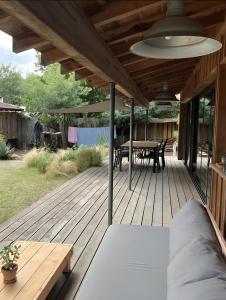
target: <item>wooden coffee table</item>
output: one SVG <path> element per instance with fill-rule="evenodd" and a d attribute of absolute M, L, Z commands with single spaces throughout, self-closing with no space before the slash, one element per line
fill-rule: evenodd
<path fill-rule="evenodd" d="M 64 244 L 29 242 L 18 241 L 16 243 L 21 245 L 21 253 L 18 262 L 17 282 L 12 284 L 6 285 L 3 282 L 2 274 L 0 274 L 0 300 L 12 300 L 10 299 L 19 300 L 30 300 L 36 299 L 41 300 L 46 298 L 62 272 L 70 272 L 70 260 L 73 250 L 72 245 Z"/>

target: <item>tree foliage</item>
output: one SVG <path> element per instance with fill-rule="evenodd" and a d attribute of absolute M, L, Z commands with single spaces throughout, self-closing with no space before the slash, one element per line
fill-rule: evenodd
<path fill-rule="evenodd" d="M 60 64 L 54 64 L 47 67 L 42 67 L 40 64 L 40 58 L 37 54 L 37 59 L 36 66 L 37 72 L 31 73 L 24 79 L 19 72 L 11 66 L 0 66 L 0 95 L 4 97 L 4 101 L 8 103 L 16 104 L 25 106 L 27 111 L 32 112 L 41 112 L 47 109 L 81 106 L 84 105 L 91 104 L 105 100 L 106 96 L 102 91 L 87 85 L 86 81 L 82 80 L 75 81 L 74 74 L 60 75 Z M 174 118 L 178 116 L 179 110 L 179 104 L 174 102 L 170 108 L 164 109 L 152 102 L 149 106 L 149 118 Z M 130 112 L 128 108 L 127 110 L 116 111 L 116 124 L 120 126 L 129 122 Z M 45 114 L 41 114 L 41 119 L 45 124 L 58 123 L 62 120 L 62 116 L 56 116 Z M 135 120 L 145 120 L 146 113 L 146 109 L 141 107 L 135 107 Z M 89 114 L 92 116 L 99 117 L 103 123 L 108 122 L 109 117 L 109 113 L 104 113 L 100 114 Z M 71 117 L 68 115 L 67 119 Z"/>
<path fill-rule="evenodd" d="M 22 105 L 23 103 L 23 79 L 21 75 L 13 66 L 9 65 L 4 65 L 0 66 L 0 95 L 4 97 L 4 101 L 7 103 Z"/>
<path fill-rule="evenodd" d="M 87 85 L 85 81 L 83 80 L 76 81 L 73 74 L 65 75 L 60 74 L 60 64 L 53 64 L 43 69 L 39 68 L 37 73 L 31 73 L 25 78 L 22 77 L 20 73 L 11 66 L 0 66 L 0 95 L 4 96 L 4 101 L 8 103 L 24 105 L 27 111 L 41 111 L 50 108 L 55 108 L 70 107 L 84 105 L 102 101 L 105 97 L 104 93 Z"/>
<path fill-rule="evenodd" d="M 172 105 L 166 109 L 163 108 L 159 106 L 154 102 L 150 102 L 148 110 L 148 120 L 152 119 L 153 118 L 177 118 L 179 113 L 179 104 L 178 102 L 174 103 L 172 103 Z M 116 111 L 115 116 L 115 121 L 117 126 L 122 126 L 129 123 L 130 116 L 130 112 L 129 108 L 124 110 Z M 146 109 L 142 107 L 135 107 L 134 112 L 134 119 L 137 120 L 145 121 L 146 119 Z M 108 119 L 108 113 L 106 114 L 107 113 L 103 114 L 103 118 Z"/>

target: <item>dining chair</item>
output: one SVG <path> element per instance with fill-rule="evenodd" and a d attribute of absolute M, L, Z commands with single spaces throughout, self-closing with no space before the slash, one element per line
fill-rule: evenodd
<path fill-rule="evenodd" d="M 159 150 L 159 157 L 161 157 L 162 164 L 162 168 L 164 171 L 165 165 L 165 150 L 168 140 L 167 138 L 161 145 L 160 149 Z"/>

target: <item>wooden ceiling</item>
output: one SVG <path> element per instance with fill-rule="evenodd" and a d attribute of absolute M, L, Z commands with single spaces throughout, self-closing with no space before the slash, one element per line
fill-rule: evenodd
<path fill-rule="evenodd" d="M 13 37 L 13 50 L 16 54 L 34 47 L 41 53 L 41 60 L 44 66 L 57 62 L 61 63 L 61 73 L 75 72 L 75 79 L 86 79 L 90 84 L 108 91 L 108 84 L 111 80 L 116 82 L 118 93 L 128 98 L 133 98 L 141 105 L 146 105 L 148 101 L 153 100 L 156 94 L 161 91 L 164 81 L 168 81 L 170 91 L 176 94 L 180 92 L 199 61 L 198 58 L 175 60 L 168 60 L 148 59 L 131 54 L 129 49 L 132 44 L 142 39 L 145 31 L 156 21 L 164 17 L 166 13 L 166 0 L 152 0 L 146 1 L 140 0 L 134 1 L 109 0 L 45 1 L 8 1 L 0 0 L 0 29 Z M 189 16 L 196 19 L 206 29 L 210 36 L 215 37 L 225 19 L 226 1 L 187 0 L 186 5 L 186 11 Z"/>

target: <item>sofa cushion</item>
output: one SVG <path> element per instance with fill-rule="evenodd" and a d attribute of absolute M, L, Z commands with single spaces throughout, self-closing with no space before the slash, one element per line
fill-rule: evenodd
<path fill-rule="evenodd" d="M 195 238 L 202 236 L 208 240 L 218 244 L 217 238 L 206 211 L 202 204 L 197 201 L 192 199 L 185 204 L 174 217 L 170 229 L 170 260 L 177 255 L 180 251 Z"/>
<path fill-rule="evenodd" d="M 221 279 L 222 278 L 215 277 L 213 278 L 207 278 L 203 280 L 196 282 L 191 283 L 183 286 L 174 288 L 167 291 L 167 300 L 225 300 L 226 298 L 226 281 Z"/>
<path fill-rule="evenodd" d="M 201 236 L 192 241 L 179 252 L 170 262 L 168 266 L 167 273 L 167 285 L 169 290 L 176 288 L 185 286 L 185 285 L 205 280 L 216 277 L 220 279 L 225 281 L 225 287 L 226 285 L 226 266 L 225 261 L 218 247 L 215 242 L 210 241 Z"/>
<path fill-rule="evenodd" d="M 167 268 L 169 257 L 169 231 L 167 228 L 138 226 L 118 225 L 112 225 L 107 231 L 103 240 L 95 256 L 76 297 L 76 300 L 139 300 L 166 300 L 167 294 Z"/>

